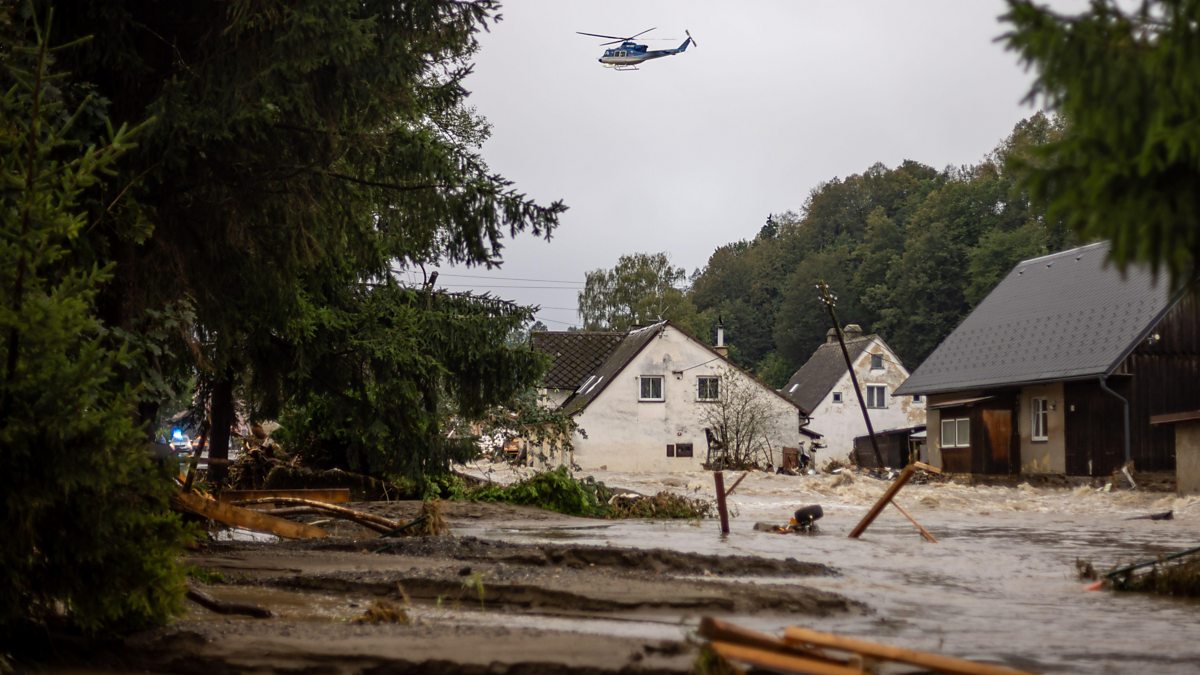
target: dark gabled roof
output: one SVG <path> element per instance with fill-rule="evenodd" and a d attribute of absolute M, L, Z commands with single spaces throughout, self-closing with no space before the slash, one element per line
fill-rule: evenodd
<path fill-rule="evenodd" d="M 1164 278 L 1156 284 L 1151 269 L 1130 266 L 1125 275 L 1106 263 L 1109 245 L 1103 242 L 1020 262 L 894 393 L 898 395 L 939 393 L 1104 376 L 1111 374 L 1147 334 L 1158 324 L 1173 303 Z"/>
<path fill-rule="evenodd" d="M 801 408 L 805 415 L 809 415 L 837 383 L 847 372 L 845 359 L 837 342 L 827 342 L 818 347 L 810 358 L 791 378 L 781 391 Z M 857 359 L 872 341 L 877 339 L 877 335 L 868 335 L 844 341 L 852 363 Z"/>
<path fill-rule="evenodd" d="M 576 389 L 586 377 L 602 364 L 625 337 L 625 333 L 604 331 L 556 331 L 552 332 L 532 332 L 530 338 L 532 348 L 547 354 L 553 359 L 551 367 L 542 380 L 542 386 L 551 389 Z"/>
<path fill-rule="evenodd" d="M 561 410 L 568 414 L 573 414 L 582 410 L 603 391 L 634 357 L 643 350 L 647 344 L 665 328 L 667 322 L 663 321 L 643 328 L 635 329 L 623 336 L 619 344 L 602 364 L 587 374 L 587 378 L 582 381 L 577 391 L 562 404 Z"/>

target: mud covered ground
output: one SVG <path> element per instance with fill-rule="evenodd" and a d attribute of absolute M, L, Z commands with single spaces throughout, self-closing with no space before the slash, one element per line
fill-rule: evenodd
<path fill-rule="evenodd" d="M 241 672 L 370 673 L 672 673 L 689 671 L 698 653 L 690 628 L 704 615 L 772 614 L 813 618 L 868 611 L 862 605 L 814 587 L 787 583 L 795 579 L 837 575 L 833 568 L 800 560 L 556 543 L 517 544 L 466 536 L 381 539 L 352 525 L 331 524 L 337 536 L 325 540 L 301 542 L 213 541 L 188 556 L 188 563 L 201 570 L 202 590 L 223 601 L 257 604 L 270 609 L 275 616 L 265 619 L 229 617 L 192 605 L 184 618 L 167 628 L 136 636 L 106 663 L 108 668 L 213 674 Z M 571 518 L 533 509 L 489 504 L 447 503 L 445 509 L 451 528 L 531 526 L 569 541 L 571 533 L 604 526 L 605 521 Z M 409 622 L 356 623 L 370 608 L 403 608 Z M 416 515 L 417 503 L 354 505 L 392 517 Z"/>

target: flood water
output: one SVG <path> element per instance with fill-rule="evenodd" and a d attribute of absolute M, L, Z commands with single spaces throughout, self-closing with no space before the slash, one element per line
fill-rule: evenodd
<path fill-rule="evenodd" d="M 796 625 L 1044 672 L 1135 673 L 1200 673 L 1200 601 L 1137 594 L 1085 591 L 1075 572 L 1075 559 L 1091 560 L 1098 570 L 1200 545 L 1200 499 L 1160 493 L 1116 490 L 1107 493 L 1090 488 L 976 487 L 945 483 L 906 486 L 896 499 L 940 541 L 927 543 L 898 511 L 888 507 L 859 540 L 846 536 L 888 484 L 862 476 L 828 475 L 791 477 L 752 473 L 730 498 L 731 534 L 722 538 L 717 522 L 618 521 L 607 526 L 566 531 L 535 523 L 504 529 L 460 530 L 456 533 L 524 542 L 569 539 L 580 544 L 667 548 L 706 553 L 789 557 L 830 565 L 840 576 L 748 581 L 804 584 L 838 593 L 868 605 L 873 612 L 819 618 L 782 614 L 723 617 L 771 633 Z M 598 481 L 648 494 L 664 489 L 712 499 L 711 473 L 658 476 L 595 472 Z M 756 520 L 784 524 L 794 509 L 807 504 L 820 504 L 825 511 L 817 536 L 779 535 L 752 530 Z M 1155 521 L 1130 518 L 1173 509 L 1174 520 Z"/>

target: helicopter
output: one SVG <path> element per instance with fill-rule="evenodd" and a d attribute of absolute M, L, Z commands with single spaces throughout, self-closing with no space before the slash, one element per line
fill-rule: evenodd
<path fill-rule="evenodd" d="M 686 29 L 687 37 L 679 47 L 671 49 L 648 50 L 647 45 L 634 42 L 634 39 L 656 29 L 652 28 L 627 37 L 622 37 L 582 32 L 576 32 L 582 35 L 611 39 L 612 41 L 601 44 L 606 45 L 620 43 L 618 47 L 606 49 L 603 55 L 598 60 L 601 64 L 619 71 L 632 70 L 639 70 L 638 64 L 657 58 L 676 55 L 684 52 L 690 44 L 699 46 Z"/>

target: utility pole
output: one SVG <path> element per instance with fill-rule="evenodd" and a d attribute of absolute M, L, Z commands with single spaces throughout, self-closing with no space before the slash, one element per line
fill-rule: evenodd
<path fill-rule="evenodd" d="M 822 279 L 816 285 L 819 294 L 818 299 L 826 309 L 836 334 L 852 383 L 868 432 L 876 460 L 880 469 L 884 468 L 884 462 L 876 440 L 869 414 L 862 394 L 845 344 L 843 332 L 835 313 L 835 309 L 837 298 L 831 291 L 827 283 Z"/>

